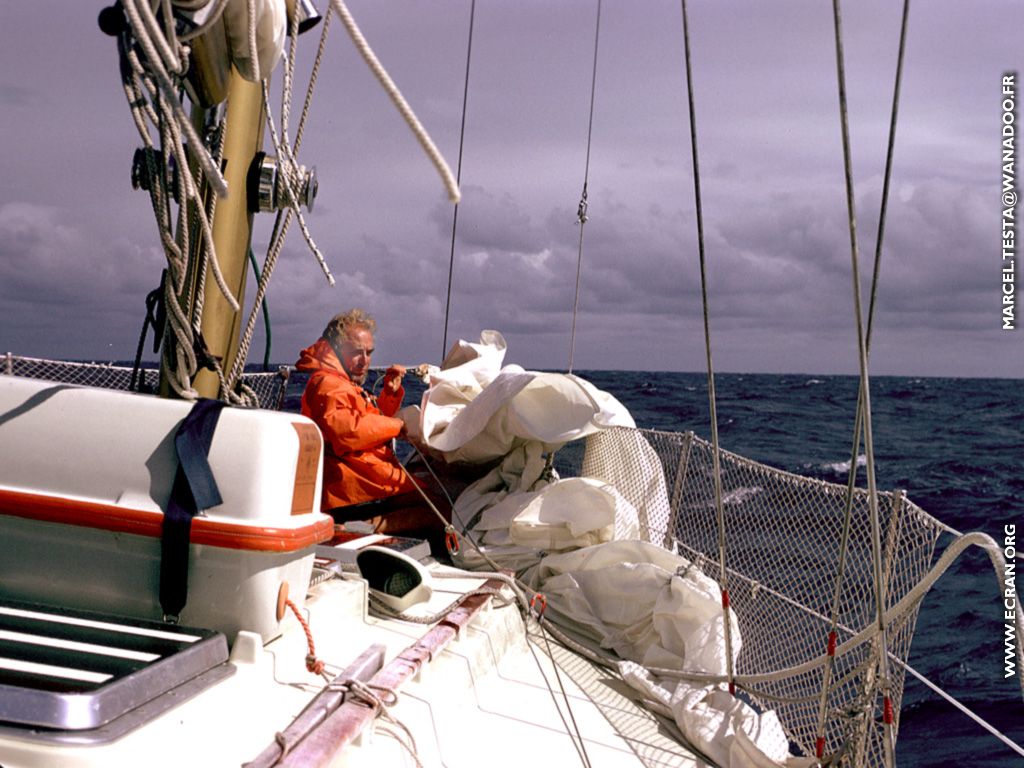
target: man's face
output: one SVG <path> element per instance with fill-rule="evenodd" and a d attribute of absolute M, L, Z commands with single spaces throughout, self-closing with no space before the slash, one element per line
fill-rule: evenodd
<path fill-rule="evenodd" d="M 358 328 L 350 331 L 340 346 L 341 360 L 343 366 L 350 379 L 356 384 L 361 385 L 365 382 L 369 370 L 371 357 L 374 351 L 374 339 L 372 333 L 367 330 Z"/>

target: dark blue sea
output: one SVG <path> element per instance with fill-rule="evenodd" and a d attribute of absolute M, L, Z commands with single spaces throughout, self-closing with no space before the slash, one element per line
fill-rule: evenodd
<path fill-rule="evenodd" d="M 980 530 L 1001 542 L 1005 524 L 1017 525 L 1020 538 L 1024 531 L 1024 381 L 1009 379 L 963 379 L 874 377 L 871 388 L 877 485 L 882 490 L 903 489 L 923 509 L 961 532 Z M 857 378 L 844 376 L 718 374 L 715 379 L 720 444 L 725 449 L 788 471 L 839 483 L 846 483 L 857 397 Z M 1024 745 L 1024 707 L 1020 685 L 1014 678 L 1004 679 L 1002 597 L 987 556 L 971 548 L 924 598 L 909 661 L 911 665 L 1019 744 Z M 908 674 L 896 750 L 899 766 L 1024 766 L 1023 759 Z M 673 431 L 691 430 L 710 440 L 706 375 L 702 374 L 605 371 L 576 371 L 580 375 L 617 397 L 632 413 L 638 426 Z M 295 375 L 289 387 L 288 409 L 297 410 L 304 377 Z M 414 380 L 407 388 L 406 404 L 418 402 L 422 390 Z M 938 547 L 946 547 L 949 537 L 943 536 Z"/>

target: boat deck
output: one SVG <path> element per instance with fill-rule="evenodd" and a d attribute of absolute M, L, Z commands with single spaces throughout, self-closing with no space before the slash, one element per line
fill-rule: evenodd
<path fill-rule="evenodd" d="M 527 637 L 517 608 L 486 605 L 441 652 L 404 684 L 389 714 L 413 733 L 418 757 L 424 766 L 479 766 L 484 758 L 489 766 L 520 766 L 528 760 L 561 765 L 581 761 L 571 725 L 575 719 L 591 766 L 692 766 L 703 764 L 670 736 L 671 728 L 635 702 L 629 690 L 614 674 L 539 638 Z M 53 766 L 136 766 L 144 754 L 147 766 L 238 766 L 253 760 L 267 749 L 324 685 L 322 679 L 306 671 L 307 637 L 299 624 L 292 619 L 285 634 L 264 646 L 257 635 L 241 632 L 233 642 L 229 663 L 236 672 L 186 700 L 186 688 L 169 708 L 143 727 L 108 741 L 89 739 L 87 733 L 51 732 L 46 739 L 15 726 L 0 727 L 0 763 L 6 768 Z M 362 580 L 333 578 L 311 587 L 305 611 L 317 656 L 326 663 L 325 673 L 335 676 L 376 643 L 385 647 L 385 666 L 428 633 L 429 626 L 368 615 L 366 585 Z M 343 766 L 416 765 L 410 754 L 378 719 L 376 728 L 321 764 Z M 432 601 L 418 608 L 425 613 L 441 610 L 461 594 L 483 584 L 481 579 L 436 579 Z"/>

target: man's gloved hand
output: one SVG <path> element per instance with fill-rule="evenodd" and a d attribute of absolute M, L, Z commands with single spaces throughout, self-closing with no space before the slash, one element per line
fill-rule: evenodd
<path fill-rule="evenodd" d="M 383 382 L 383 390 L 395 394 L 402 388 L 402 380 L 406 373 L 406 367 L 397 364 L 389 367 L 385 374 Z"/>

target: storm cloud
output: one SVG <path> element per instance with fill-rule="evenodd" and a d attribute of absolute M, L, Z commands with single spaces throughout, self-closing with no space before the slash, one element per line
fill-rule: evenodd
<path fill-rule="evenodd" d="M 413 137 L 335 24 L 299 161 L 317 167 L 321 191 L 308 222 L 338 281 L 329 287 L 294 226 L 269 292 L 275 361 L 291 362 L 338 309 L 360 304 L 379 317 L 378 363 L 438 362 L 442 354 L 449 269 L 453 265 L 448 344 L 492 327 L 507 335 L 510 361 L 537 369 L 567 366 L 578 257 L 582 254 L 575 368 L 702 370 L 704 358 L 696 211 L 679 2 L 603 3 L 592 127 L 589 118 L 596 2 L 502 2 L 477 2 L 462 159 L 462 201 L 452 247 L 453 210 Z M 831 8 L 813 0 L 765 2 L 690 2 L 689 15 L 712 340 L 717 370 L 854 374 L 857 357 Z M 35 356 L 122 359 L 133 356 L 146 293 L 157 284 L 163 260 L 147 197 L 129 188 L 130 157 L 138 143 L 118 81 L 115 45 L 95 27 L 96 6 L 39 1 L 0 6 L 0 124 L 6 144 L 0 160 L 0 350 Z M 966 4 L 943 0 L 912 8 L 872 346 L 872 370 L 885 375 L 1024 376 L 1022 336 L 999 328 L 999 90 L 1002 73 L 1019 69 L 1024 7 L 1011 0 Z M 458 156 L 470 3 L 352 2 L 350 7 L 368 39 L 454 169 Z M 866 304 L 877 232 L 899 29 L 899 2 L 846 3 L 843 17 L 860 267 Z M 589 206 L 581 244 L 576 212 L 586 177 Z M 270 223 L 259 221 L 254 239 L 257 252 L 266 247 Z"/>

